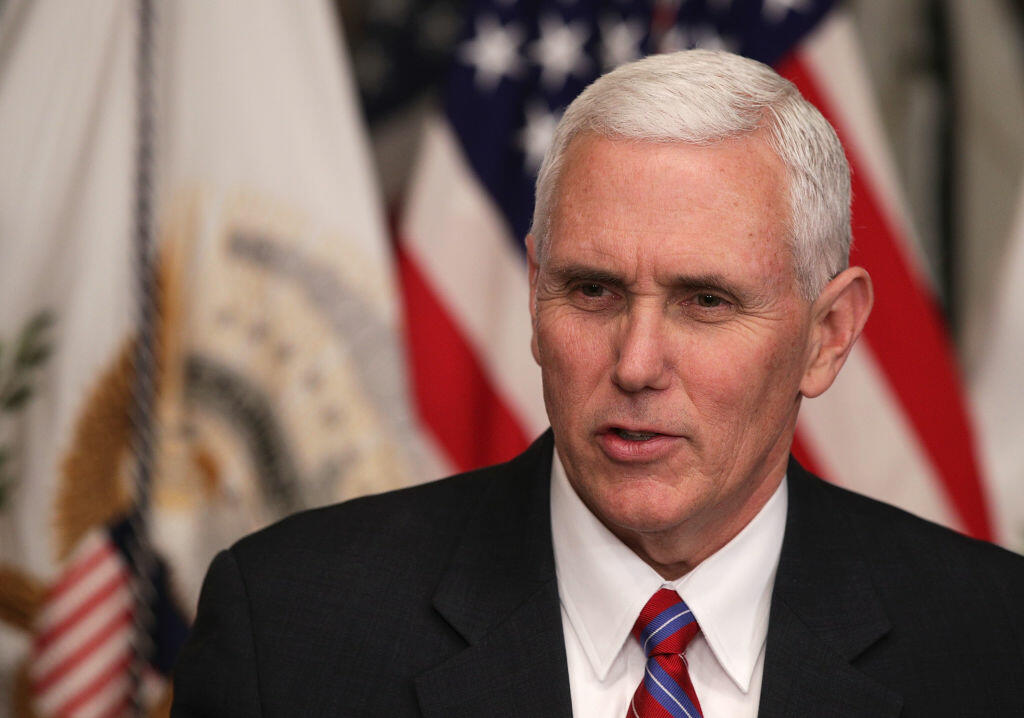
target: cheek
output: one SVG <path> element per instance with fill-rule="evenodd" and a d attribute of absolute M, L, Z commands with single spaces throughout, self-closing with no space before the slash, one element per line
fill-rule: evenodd
<path fill-rule="evenodd" d="M 590 365 L 598 364 L 605 353 L 607 344 L 600 330 L 586 320 L 564 312 L 558 312 L 540 318 L 537 331 L 541 366 L 564 372 L 576 373 Z"/>
<path fill-rule="evenodd" d="M 735 426 L 734 417 L 738 412 L 744 412 L 754 400 L 753 390 L 757 383 L 756 377 L 750 373 L 758 368 L 738 360 L 735 355 L 725 351 L 708 351 L 702 353 L 700 359 L 690 362 L 688 368 L 682 372 L 685 391 L 701 419 L 709 425 L 719 426 L 723 430 L 728 431 Z"/>
<path fill-rule="evenodd" d="M 560 404 L 569 401 L 578 401 L 593 391 L 606 369 L 609 344 L 604 332 L 587 321 L 574 316 L 555 315 L 541 317 L 537 327 L 537 352 L 544 379 L 544 389 L 547 399 L 558 399 Z"/>
<path fill-rule="evenodd" d="M 696 342 L 687 353 L 686 365 L 681 372 L 688 395 L 709 420 L 716 416 L 724 420 L 735 419 L 737 414 L 753 418 L 764 414 L 779 398 L 796 396 L 799 382 L 799 350 L 792 341 L 776 338 L 772 341 L 737 334 L 729 337 L 717 337 L 715 341 Z"/>
<path fill-rule="evenodd" d="M 768 375 L 769 387 L 779 387 L 791 392 L 795 397 L 804 371 L 807 336 L 800 326 L 791 326 L 789 330 L 780 334 L 763 349 L 763 359 L 765 370 Z"/>

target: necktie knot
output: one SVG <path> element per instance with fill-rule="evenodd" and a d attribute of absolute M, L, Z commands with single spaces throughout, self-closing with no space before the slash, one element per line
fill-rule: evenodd
<path fill-rule="evenodd" d="M 639 642 L 648 658 L 655 655 L 682 654 L 699 629 L 692 612 L 674 591 L 664 588 L 656 592 L 642 610 L 633 630 L 633 634 Z"/>
<path fill-rule="evenodd" d="M 702 718 L 702 712 L 683 656 L 686 646 L 699 630 L 691 611 L 673 590 L 661 589 L 647 602 L 632 631 L 648 657 L 644 676 L 634 695 L 629 708 L 628 718 Z"/>

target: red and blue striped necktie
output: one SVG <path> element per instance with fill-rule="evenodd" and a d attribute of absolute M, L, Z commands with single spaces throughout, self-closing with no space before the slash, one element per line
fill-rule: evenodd
<path fill-rule="evenodd" d="M 643 609 L 633 629 L 633 633 L 648 657 L 644 677 L 634 695 L 627 718 L 702 718 L 702 712 L 691 681 L 683 654 L 689 642 L 700 630 L 690 610 L 674 591 L 662 588 L 650 599 Z"/>

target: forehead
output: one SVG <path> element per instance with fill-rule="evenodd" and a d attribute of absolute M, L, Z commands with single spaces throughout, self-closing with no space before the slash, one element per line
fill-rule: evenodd
<path fill-rule="evenodd" d="M 729 271 L 764 281 L 793 271 L 787 239 L 789 207 L 786 168 L 758 133 L 706 146 L 613 139 L 590 133 L 575 137 L 567 150 L 552 216 L 548 256 L 566 261 L 585 260 L 624 265 L 617 270 L 649 268 L 675 272 L 718 273 Z"/>

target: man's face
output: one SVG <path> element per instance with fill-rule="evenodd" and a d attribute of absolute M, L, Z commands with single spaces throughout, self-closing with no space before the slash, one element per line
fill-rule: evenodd
<path fill-rule="evenodd" d="M 559 453 L 573 487 L 592 511 L 615 533 L 653 564 L 694 564 L 725 543 L 753 517 L 781 481 L 797 414 L 801 381 L 811 354 L 811 304 L 800 297 L 786 240 L 788 197 L 784 165 L 757 134 L 707 147 L 613 140 L 586 133 L 573 140 L 567 154 L 543 265 L 539 266 L 530 238 L 533 353 L 542 370 L 545 400 Z"/>

